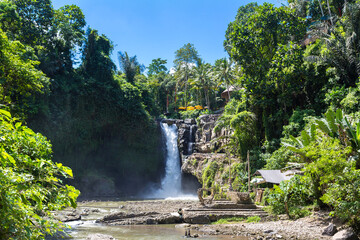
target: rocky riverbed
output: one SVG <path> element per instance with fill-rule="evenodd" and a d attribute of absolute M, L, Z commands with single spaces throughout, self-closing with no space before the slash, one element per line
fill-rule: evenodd
<path fill-rule="evenodd" d="M 243 222 L 228 224 L 192 224 L 184 223 L 179 213 L 179 209 L 198 209 L 202 207 L 200 203 L 196 200 L 153 200 L 135 201 L 83 202 L 79 203 L 79 208 L 75 211 L 69 210 L 58 215 L 63 220 L 69 220 L 96 221 L 95 225 L 107 225 L 115 227 L 122 225 L 144 225 L 173 224 L 178 231 L 190 231 L 200 238 L 208 236 L 233 236 L 230 238 L 251 239 L 297 239 L 301 240 L 316 239 L 322 240 L 331 239 L 347 239 L 345 238 L 337 238 L 322 234 L 326 228 L 334 219 L 330 218 L 326 212 L 315 212 L 310 216 L 295 221 L 289 220 L 284 216 L 279 220 L 275 221 L 273 217 L 263 217 L 261 222 L 255 223 L 247 223 Z M 339 231 L 344 227 L 339 223 L 335 222 Z M 357 239 L 355 238 L 346 238 L 349 239 Z M 239 238 L 241 236 L 246 238 Z"/>

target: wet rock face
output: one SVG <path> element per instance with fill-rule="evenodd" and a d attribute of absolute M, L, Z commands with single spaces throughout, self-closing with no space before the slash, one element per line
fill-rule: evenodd
<path fill-rule="evenodd" d="M 213 165 L 214 169 L 216 172 L 213 180 L 217 185 L 221 185 L 228 184 L 222 177 L 223 172 L 219 169 L 228 169 L 229 165 L 229 161 L 223 153 L 194 153 L 188 157 L 182 166 L 182 172 L 185 173 L 190 174 L 196 177 L 201 184 L 203 184 L 203 180 L 202 177 L 205 170 L 208 165 Z M 236 158 L 231 158 L 232 163 L 236 162 Z"/>
<path fill-rule="evenodd" d="M 221 116 L 217 114 L 213 114 L 211 115 L 203 115 L 199 117 L 198 122 L 198 131 L 196 132 L 195 141 L 196 142 L 194 147 L 195 151 L 195 152 L 204 153 L 210 153 L 214 151 L 218 146 L 215 144 L 211 142 L 214 138 L 221 136 L 221 133 L 215 133 L 214 129 L 217 119 Z"/>
<path fill-rule="evenodd" d="M 216 133 L 214 130 L 215 125 L 217 120 L 220 116 L 220 114 L 213 114 L 209 115 L 203 115 L 198 118 L 198 120 L 193 119 L 177 120 L 163 120 L 170 124 L 176 124 L 178 128 L 178 142 L 180 154 L 183 156 L 187 156 L 193 153 L 209 153 L 213 152 L 221 147 L 223 141 L 217 141 L 217 143 L 212 142 L 214 139 L 222 136 L 228 134 L 225 130 Z"/>

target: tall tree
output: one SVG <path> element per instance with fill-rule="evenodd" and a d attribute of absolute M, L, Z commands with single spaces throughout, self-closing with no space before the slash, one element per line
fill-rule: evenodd
<path fill-rule="evenodd" d="M 212 78 L 212 67 L 210 64 L 201 62 L 201 64 L 195 68 L 194 69 L 194 76 L 191 82 L 193 84 L 198 86 L 198 88 L 203 90 L 206 104 L 209 110 L 211 109 L 210 92 L 215 86 L 215 84 Z"/>
<path fill-rule="evenodd" d="M 229 101 L 231 98 L 230 94 L 230 90 L 229 88 L 233 81 L 234 81 L 235 75 L 233 69 L 233 62 L 232 60 L 228 60 L 225 58 L 221 58 L 223 59 L 218 59 L 215 63 L 215 71 L 214 73 L 216 78 L 219 80 L 220 84 L 224 84 L 226 89 L 228 90 L 228 95 Z"/>
<path fill-rule="evenodd" d="M 166 72 L 167 71 L 167 67 L 165 65 L 167 64 L 167 60 L 164 60 L 160 58 L 156 58 L 158 59 L 153 59 L 151 63 L 148 68 L 148 74 L 149 76 L 158 74 L 162 72 Z"/>
<path fill-rule="evenodd" d="M 182 72 L 184 78 L 182 78 L 184 83 L 185 89 L 184 94 L 185 92 L 185 105 L 187 108 L 188 100 L 187 96 L 188 94 L 188 82 L 190 70 L 192 67 L 199 63 L 200 59 L 199 55 L 193 44 L 187 43 L 182 47 L 175 52 L 175 58 L 174 63 L 177 70 L 178 71 Z"/>
<path fill-rule="evenodd" d="M 37 45 L 43 45 L 48 40 L 49 34 L 49 29 L 51 29 L 54 17 L 54 10 L 52 6 L 51 0 L 43 0 L 39 1 L 33 0 L 13 0 L 13 1 L 17 7 L 17 11 L 21 19 L 21 27 L 17 37 L 20 40 L 24 43 L 34 47 Z"/>
<path fill-rule="evenodd" d="M 98 31 L 96 30 L 88 29 L 87 34 L 87 40 L 84 47 L 83 54 L 82 58 L 83 58 L 82 66 L 81 67 L 85 74 L 93 77 L 99 81 L 108 81 L 113 80 L 113 74 L 115 70 L 115 64 L 111 61 L 110 55 L 113 49 L 113 46 L 111 42 L 107 37 L 103 35 L 99 36 Z"/>
<path fill-rule="evenodd" d="M 137 60 L 137 59 L 136 55 L 132 57 L 129 57 L 128 53 L 126 51 L 124 52 L 119 51 L 118 54 L 118 56 L 120 68 L 125 75 L 128 82 L 134 84 L 135 80 L 135 76 L 143 71 L 144 67 L 144 66 L 140 64 Z"/>
<path fill-rule="evenodd" d="M 23 99 L 26 99 L 35 93 L 41 92 L 44 87 L 48 86 L 49 80 L 42 72 L 36 69 L 39 62 L 31 59 L 35 57 L 32 49 L 23 45 L 17 41 L 9 41 L 4 32 L 0 29 L 0 82 L 0 105 L 10 106 L 20 108 L 24 107 L 28 105 Z M 21 113 L 24 109 L 20 109 Z"/>

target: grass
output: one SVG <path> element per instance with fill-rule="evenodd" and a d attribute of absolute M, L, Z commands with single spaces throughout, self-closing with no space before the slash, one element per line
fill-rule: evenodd
<path fill-rule="evenodd" d="M 214 224 L 227 224 L 241 222 L 251 223 L 252 222 L 258 222 L 262 219 L 258 216 L 251 216 L 246 219 L 241 217 L 224 218 L 218 220 L 218 221 L 211 223 Z"/>
<path fill-rule="evenodd" d="M 249 223 L 254 222 L 258 222 L 262 219 L 258 216 L 251 216 L 247 218 L 246 222 Z"/>

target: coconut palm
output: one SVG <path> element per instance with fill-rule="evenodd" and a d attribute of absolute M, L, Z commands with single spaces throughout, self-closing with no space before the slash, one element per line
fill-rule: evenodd
<path fill-rule="evenodd" d="M 235 75 L 233 69 L 233 61 L 225 58 L 223 58 L 218 60 L 217 60 L 215 64 L 215 70 L 214 74 L 215 78 L 219 81 L 219 84 L 224 84 L 226 89 L 228 90 L 228 96 L 230 101 L 231 98 L 229 88 L 233 81 L 235 77 Z"/>
<path fill-rule="evenodd" d="M 193 71 L 194 77 L 190 81 L 191 85 L 196 86 L 198 90 L 199 89 L 203 89 L 204 93 L 205 101 L 208 108 L 209 110 L 211 106 L 210 96 L 210 92 L 214 87 L 215 89 L 215 84 L 212 78 L 212 67 L 209 63 L 200 62 L 198 67 L 194 68 Z"/>
<path fill-rule="evenodd" d="M 133 84 L 135 80 L 135 76 L 138 74 L 139 74 L 144 70 L 144 66 L 140 64 L 137 60 L 137 59 L 136 55 L 132 57 L 129 57 L 128 53 L 126 51 L 124 52 L 119 51 L 118 54 L 118 56 L 120 68 L 125 75 L 127 81 Z"/>

